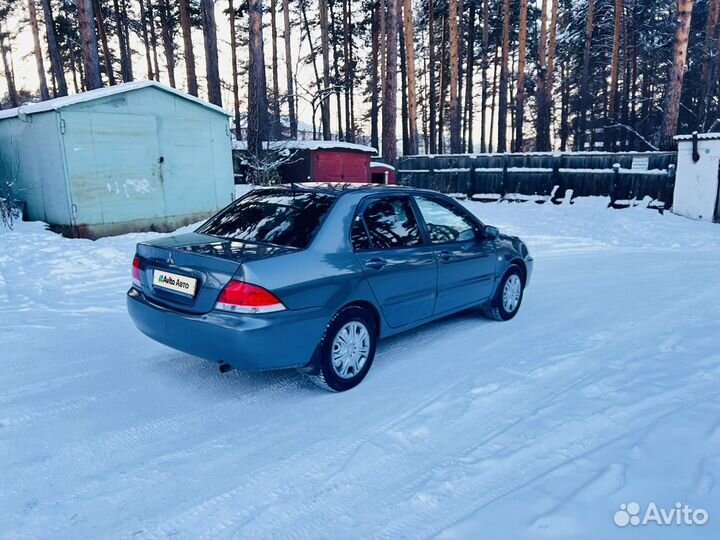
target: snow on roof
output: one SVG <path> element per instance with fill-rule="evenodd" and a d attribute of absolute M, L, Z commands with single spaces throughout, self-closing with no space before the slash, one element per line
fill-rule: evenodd
<path fill-rule="evenodd" d="M 47 111 L 56 110 L 79 103 L 86 102 L 149 87 L 155 88 L 199 104 L 217 112 L 230 116 L 232 115 L 220 107 L 209 103 L 199 98 L 155 81 L 147 81 L 143 80 L 124 83 L 67 96 L 60 97 L 44 101 L 27 103 L 16 108 L 0 111 L 0 119 L 15 117 L 21 112 L 28 115 Z"/>
<path fill-rule="evenodd" d="M 720 140 L 720 132 L 716 132 L 712 133 L 698 133 L 697 136 L 698 140 Z M 685 134 L 681 135 L 674 136 L 674 140 L 679 141 L 689 141 L 693 139 L 693 134 Z"/>
<path fill-rule="evenodd" d="M 339 141 L 303 140 L 280 140 L 276 141 L 262 142 L 263 148 L 274 150 L 309 150 L 332 149 L 356 151 L 373 154 L 378 153 L 375 149 L 369 146 Z M 247 150 L 247 145 L 246 141 L 238 141 L 233 138 L 233 149 L 238 150 Z"/>
<path fill-rule="evenodd" d="M 370 163 L 370 167 L 372 168 L 376 167 L 381 168 L 379 167 L 386 168 L 392 170 L 396 170 L 394 169 L 396 168 L 383 162 L 375 161 L 371 161 Z"/>

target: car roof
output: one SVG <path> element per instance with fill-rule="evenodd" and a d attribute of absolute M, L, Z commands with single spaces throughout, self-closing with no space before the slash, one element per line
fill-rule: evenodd
<path fill-rule="evenodd" d="M 403 193 L 418 192 L 437 193 L 431 190 L 415 188 L 410 186 L 364 183 L 339 182 L 301 182 L 303 183 L 282 184 L 276 185 L 271 187 L 278 189 L 313 191 L 331 194 L 338 196 L 349 193 L 366 192 L 378 193 L 383 192 Z"/>

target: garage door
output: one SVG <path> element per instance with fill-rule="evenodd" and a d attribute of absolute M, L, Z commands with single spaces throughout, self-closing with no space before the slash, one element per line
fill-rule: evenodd
<path fill-rule="evenodd" d="M 61 118 L 64 123 L 64 142 L 72 202 L 75 206 L 75 224 L 113 223 L 137 219 L 161 217 L 165 215 L 165 203 L 159 168 L 159 149 L 157 141 L 157 125 L 155 116 L 80 112 L 63 112 Z"/>
<path fill-rule="evenodd" d="M 163 158 L 162 168 L 168 216 L 184 215 L 201 212 L 211 213 L 218 208 L 216 192 L 215 170 L 213 156 L 213 138 L 210 121 L 192 118 L 174 117 L 165 117 L 158 120 L 159 124 L 160 151 Z"/>
<path fill-rule="evenodd" d="M 316 151 L 314 155 L 314 161 L 313 180 L 318 181 L 341 182 L 368 182 L 369 170 L 369 157 L 361 153 L 330 151 Z"/>

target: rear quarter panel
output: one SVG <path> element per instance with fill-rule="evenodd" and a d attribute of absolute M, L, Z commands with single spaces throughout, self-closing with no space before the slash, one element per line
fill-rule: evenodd
<path fill-rule="evenodd" d="M 301 309 L 320 307 L 327 311 L 328 319 L 341 307 L 354 301 L 364 301 L 376 304 L 359 262 L 352 251 L 348 234 L 355 207 L 361 197 L 357 193 L 340 196 L 330 210 L 310 246 L 305 250 L 243 264 L 235 278 L 259 285 L 273 292 L 290 309 Z"/>

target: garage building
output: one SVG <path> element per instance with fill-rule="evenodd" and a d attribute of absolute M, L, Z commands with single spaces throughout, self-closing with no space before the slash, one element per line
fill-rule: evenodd
<path fill-rule="evenodd" d="M 167 231 L 204 219 L 232 201 L 234 190 L 228 113 L 220 108 L 177 90 L 152 81 L 137 81 L 31 104 L 0 112 L 0 165 L 2 173 L 13 178 L 17 198 L 24 204 L 26 219 L 45 221 L 65 235 L 93 238 L 133 231 Z"/>

